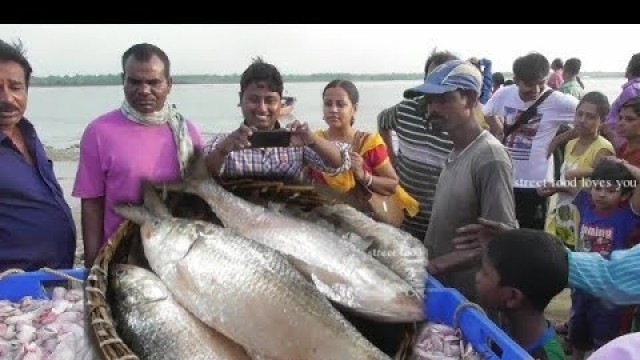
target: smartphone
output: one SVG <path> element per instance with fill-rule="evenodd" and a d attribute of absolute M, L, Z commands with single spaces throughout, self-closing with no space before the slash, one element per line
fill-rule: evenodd
<path fill-rule="evenodd" d="M 284 130 L 269 130 L 265 131 L 254 131 L 252 135 L 248 139 L 251 144 L 252 149 L 253 148 L 282 147 L 286 147 L 290 146 L 291 138 L 291 132 Z"/>

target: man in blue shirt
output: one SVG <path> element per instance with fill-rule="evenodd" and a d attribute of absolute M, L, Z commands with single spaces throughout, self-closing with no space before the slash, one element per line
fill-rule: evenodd
<path fill-rule="evenodd" d="M 33 126 L 24 116 L 26 110 L 29 84 L 32 68 L 22 52 L 22 44 L 8 44 L 0 39 L 0 272 L 13 268 L 17 268 L 29 271 L 43 267 L 60 268 L 72 268 L 76 243 L 76 231 L 70 209 L 63 196 L 62 190 L 54 175 L 52 162 L 47 158 L 44 148 Z"/>

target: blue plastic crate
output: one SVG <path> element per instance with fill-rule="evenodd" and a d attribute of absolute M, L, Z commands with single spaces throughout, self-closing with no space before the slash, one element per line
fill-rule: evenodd
<path fill-rule="evenodd" d="M 474 349 L 486 359 L 514 360 L 533 359 L 530 355 L 479 310 L 472 308 L 463 308 L 458 315 L 458 323 L 465 340 L 472 345 Z M 443 287 L 435 278 L 429 276 L 426 284 L 424 309 L 426 313 L 428 321 L 453 326 L 455 312 L 459 305 L 468 302 L 457 289 Z M 491 343 L 502 351 L 499 355 L 494 352 L 491 347 Z"/>
<path fill-rule="evenodd" d="M 45 271 L 35 271 L 13 274 L 9 275 L 0 279 L 0 300 L 8 300 L 16 302 L 27 296 L 31 296 L 36 299 L 42 299 L 51 298 L 51 292 L 54 286 L 64 286 L 69 280 L 61 276 Z M 82 280 L 86 279 L 88 272 L 86 268 L 76 268 L 74 269 L 57 270 L 58 271 Z"/>

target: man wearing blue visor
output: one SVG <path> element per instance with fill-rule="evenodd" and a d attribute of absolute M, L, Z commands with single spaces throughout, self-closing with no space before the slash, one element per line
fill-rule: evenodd
<path fill-rule="evenodd" d="M 430 224 L 425 237 L 425 244 L 429 251 L 429 272 L 445 285 L 456 288 L 471 301 L 476 301 L 475 288 L 475 274 L 479 267 L 480 252 L 476 250 L 455 250 L 452 241 L 459 227 L 476 222 L 480 216 L 516 227 L 511 159 L 502 144 L 492 135 L 480 127 L 474 116 L 482 84 L 482 77 L 478 69 L 470 63 L 460 60 L 451 60 L 434 69 L 426 78 L 424 84 L 409 90 L 410 94 L 425 94 L 427 126 L 447 133 L 455 146 L 447 158 L 437 184 Z"/>

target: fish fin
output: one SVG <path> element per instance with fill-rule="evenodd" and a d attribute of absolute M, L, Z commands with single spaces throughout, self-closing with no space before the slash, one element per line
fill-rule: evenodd
<path fill-rule="evenodd" d="M 194 181 L 206 179 L 210 178 L 211 174 L 208 169 L 207 164 L 207 158 L 201 149 L 196 149 L 192 155 L 189 159 L 187 167 L 185 173 L 185 181 Z"/>
<path fill-rule="evenodd" d="M 152 220 L 153 216 L 148 209 L 142 206 L 137 206 L 130 204 L 118 204 L 113 206 L 113 210 L 119 215 L 126 219 L 140 225 L 146 222 Z"/>
<path fill-rule="evenodd" d="M 160 197 L 157 193 L 152 183 L 146 181 L 141 184 L 142 189 L 144 202 L 144 206 L 153 214 L 160 217 L 170 217 L 171 213 Z"/>
<path fill-rule="evenodd" d="M 312 266 L 302 260 L 287 256 L 287 258 L 294 267 L 322 293 L 327 298 L 338 303 L 342 303 L 347 301 L 354 295 L 350 294 L 352 288 L 349 284 L 348 280 L 338 274 L 328 271 L 324 269 Z"/>
<path fill-rule="evenodd" d="M 176 182 L 165 183 L 155 186 L 164 191 L 187 192 L 198 195 L 195 184 L 203 180 L 207 180 L 211 178 L 211 174 L 208 169 L 207 164 L 207 159 L 202 150 L 196 148 L 189 159 L 185 172 L 184 178 L 180 181 Z"/>

